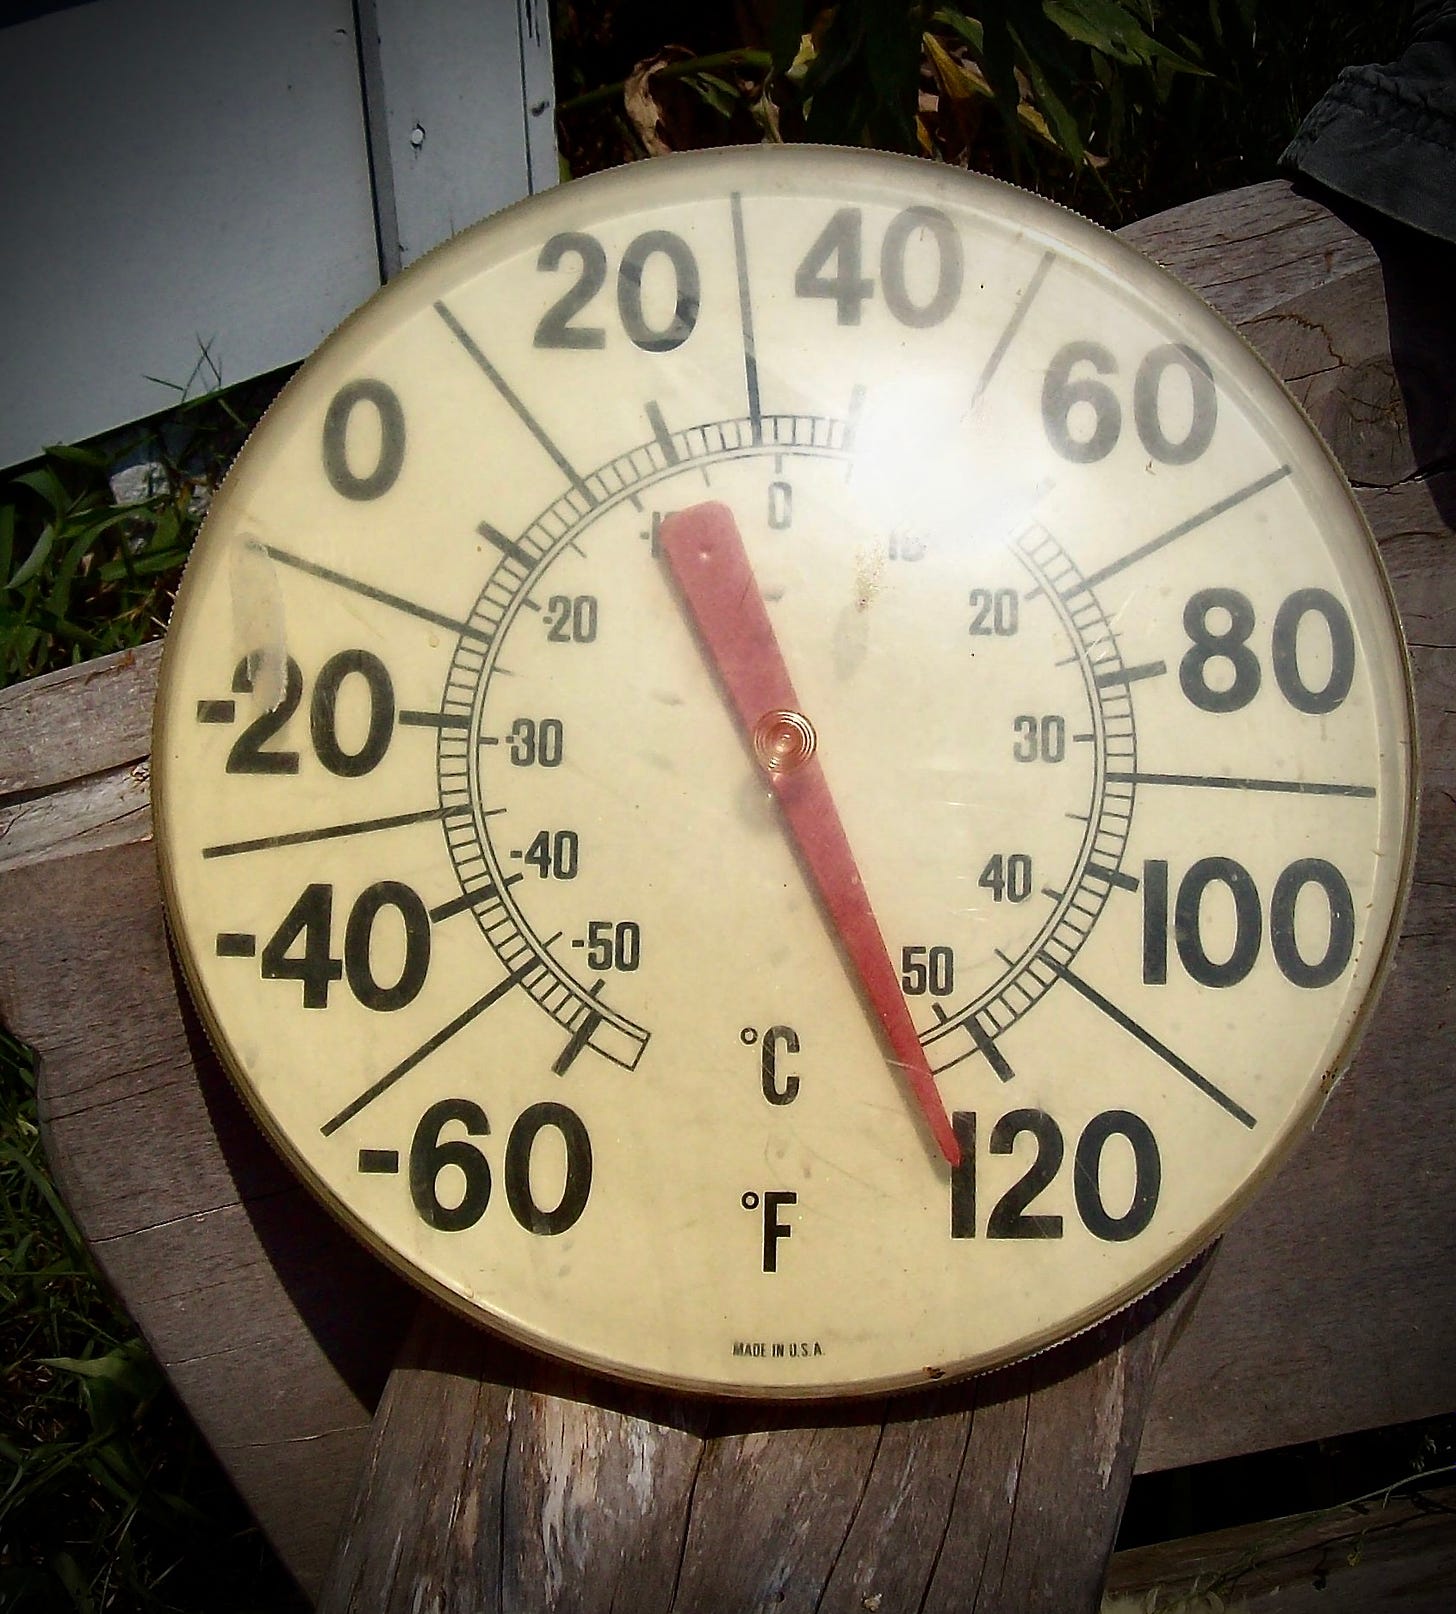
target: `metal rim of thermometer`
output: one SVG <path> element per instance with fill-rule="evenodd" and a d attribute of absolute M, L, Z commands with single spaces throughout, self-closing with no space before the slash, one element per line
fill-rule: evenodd
<path fill-rule="evenodd" d="M 1194 296 L 1099 228 L 1014 189 L 908 159 L 800 148 L 721 152 L 645 163 L 549 192 L 467 232 L 406 273 L 339 329 L 286 388 L 215 500 L 170 625 L 154 743 L 157 828 L 168 910 L 188 980 L 219 1054 L 266 1130 L 320 1198 L 397 1269 L 516 1340 L 610 1374 L 693 1391 L 790 1397 L 882 1391 L 1011 1360 L 1082 1328 L 1139 1295 L 1207 1243 L 1300 1137 L 1350 1052 L 1389 953 L 1411 861 L 1413 710 L 1400 624 L 1369 533 L 1330 455 L 1262 362 Z"/>

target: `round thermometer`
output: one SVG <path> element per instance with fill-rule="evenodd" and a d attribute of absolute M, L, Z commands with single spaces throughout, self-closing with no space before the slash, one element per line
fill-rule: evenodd
<path fill-rule="evenodd" d="M 403 1273 L 516 1340 L 600 1371 L 677 1389 L 793 1397 L 894 1389 L 1016 1358 L 1088 1325 L 1146 1290 L 1205 1244 L 1299 1138 L 1348 1055 L 1389 951 L 1411 854 L 1412 705 L 1398 618 L 1369 534 L 1329 454 L 1262 363 L 1197 299 L 1107 233 L 1015 189 L 914 160 L 798 147 L 655 160 L 560 188 L 470 230 L 406 273 L 339 329 L 284 390 L 214 502 L 170 625 L 155 739 L 157 834 L 176 945 L 214 1044 L 263 1126 L 322 1200 Z"/>

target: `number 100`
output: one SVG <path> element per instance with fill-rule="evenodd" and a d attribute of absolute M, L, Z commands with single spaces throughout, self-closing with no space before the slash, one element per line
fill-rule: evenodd
<path fill-rule="evenodd" d="M 1178 883 L 1172 904 L 1172 948 L 1186 974 L 1199 985 L 1229 988 L 1245 979 L 1258 961 L 1264 938 L 1263 905 L 1253 876 L 1233 858 L 1211 856 L 1194 861 Z M 1336 866 L 1321 858 L 1301 858 L 1292 863 L 1277 877 L 1269 905 L 1269 941 L 1278 970 L 1294 985 L 1311 989 L 1329 985 L 1342 974 L 1352 958 L 1355 940 L 1354 904 L 1347 882 Z M 1143 980 L 1160 986 L 1168 982 L 1170 894 L 1169 863 L 1159 859 L 1144 862 Z M 1204 936 L 1204 897 L 1211 889 L 1220 887 L 1228 894 L 1233 910 L 1232 936 L 1225 958 L 1212 957 Z M 1328 915 L 1323 954 L 1312 957 L 1301 946 L 1296 916 L 1302 894 L 1312 888 L 1320 893 Z"/>

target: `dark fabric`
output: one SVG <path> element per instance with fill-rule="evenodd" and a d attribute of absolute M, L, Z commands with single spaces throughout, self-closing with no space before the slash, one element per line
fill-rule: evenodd
<path fill-rule="evenodd" d="M 1285 172 L 1306 177 L 1336 193 L 1433 236 L 1456 243 L 1456 0 L 1415 0 L 1409 43 L 1394 62 L 1346 68 L 1309 114 L 1279 162 Z"/>

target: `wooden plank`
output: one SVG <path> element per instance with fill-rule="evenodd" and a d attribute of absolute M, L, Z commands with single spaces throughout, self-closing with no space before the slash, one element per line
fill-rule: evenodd
<path fill-rule="evenodd" d="M 732 1614 L 770 1608 L 792 1614 L 910 1606 L 937 1614 L 1088 1614 L 1097 1609 L 1156 1363 L 1197 1283 L 1192 1268 L 1137 1306 L 1067 1345 L 1011 1369 L 903 1401 L 846 1409 L 692 1408 L 537 1365 L 427 1304 L 385 1395 L 358 1493 L 319 1605 L 322 1614 L 401 1614 L 427 1605 L 440 1614 L 536 1609 L 602 1614 L 627 1606 L 637 1614 Z"/>
<path fill-rule="evenodd" d="M 318 1584 L 366 1446 L 370 1420 L 413 1301 L 290 1177 L 244 1110 L 180 993 L 167 945 L 151 844 L 135 844 L 9 869 L 0 884 L 0 1013 L 14 1030 L 42 1048 L 40 1113 L 47 1151 L 60 1187 L 108 1280 L 130 1311 L 169 1378 L 286 1563 L 305 1588 Z"/>
<path fill-rule="evenodd" d="M 19 792 L 33 794 L 142 761 L 149 756 L 151 717 L 162 644 L 154 642 L 0 690 L 0 798 Z"/>
<path fill-rule="evenodd" d="M 63 670 L 0 691 L 0 870 L 140 840 L 150 834 L 149 754 L 151 717 L 161 646 L 157 642 Z"/>
<path fill-rule="evenodd" d="M 19 792 L 10 797 L 0 797 L 0 871 L 45 861 L 53 855 L 73 856 L 83 852 L 132 843 L 151 834 L 149 764 L 144 760 L 76 782 L 67 789 L 37 793 Z"/>
<path fill-rule="evenodd" d="M 514 1351 L 425 1300 L 384 1394 L 357 1495 L 341 1531 L 338 1552 L 320 1599 L 321 1609 L 368 1611 L 483 1610 L 568 1607 L 583 1614 L 631 1608 L 635 1614 L 668 1607 L 676 1584 L 682 1525 L 695 1485 L 705 1414 L 577 1376 Z"/>
<path fill-rule="evenodd" d="M 1317 202 L 1298 195 L 1286 181 L 1270 181 L 1179 206 L 1122 228 L 1120 236 L 1163 265 L 1212 304 L 1229 322 L 1239 325 L 1279 305 L 1377 262 L 1372 245 Z"/>
<path fill-rule="evenodd" d="M 1381 548 L 1410 638 L 1421 736 L 1423 796 L 1416 872 L 1397 965 L 1353 1070 L 1327 1107 L 1317 1130 L 1253 1214 L 1234 1227 L 1195 1324 L 1197 1350 L 1175 1352 L 1161 1382 L 1138 1466 L 1163 1468 L 1456 1408 L 1456 1355 L 1449 1327 L 1453 1287 L 1448 1139 L 1456 1132 L 1456 1094 L 1440 1075 L 1451 1067 L 1453 990 L 1450 868 L 1456 852 L 1456 558 L 1451 543 L 1456 487 L 1449 465 L 1456 401 L 1432 382 L 1432 349 L 1442 350 L 1449 282 L 1424 262 L 1428 249 L 1413 237 L 1382 240 L 1380 260 L 1335 248 L 1345 272 L 1251 316 L 1243 329 L 1290 385 L 1341 457 Z M 1311 206 L 1275 188 L 1271 198 L 1282 221 Z M 1287 229 L 1260 236 L 1259 252 L 1273 252 Z"/>
<path fill-rule="evenodd" d="M 0 693 L 0 1016 L 43 1051 L 42 1106 L 51 1158 L 103 1265 L 285 1559 L 307 1587 L 317 1586 L 367 1442 L 367 1422 L 412 1301 L 291 1186 L 232 1093 L 180 999 L 163 927 L 148 835 L 144 771 L 116 816 L 121 777 L 144 764 L 156 647 Z M 1399 965 L 1356 1065 L 1290 1167 L 1228 1235 L 1205 1296 L 1157 1381 L 1138 1465 L 1144 1472 L 1456 1408 L 1456 1320 L 1448 1207 L 1456 1198 L 1456 1153 L 1441 1145 L 1456 1124 L 1451 1003 L 1456 926 L 1449 872 L 1456 849 L 1456 558 L 1451 542 L 1456 473 L 1440 469 L 1456 416 L 1426 369 L 1410 380 L 1426 289 L 1388 250 L 1377 272 L 1367 245 L 1280 185 L 1149 222 L 1168 260 L 1198 267 L 1205 224 L 1217 244 L 1214 294 L 1249 312 L 1251 333 L 1289 374 L 1360 474 L 1359 495 L 1382 547 L 1412 640 L 1424 751 L 1421 849 Z M 955 1448 L 959 1427 L 935 1425 L 926 1450 L 892 1419 L 862 1468 L 866 1493 L 826 1588 L 852 1609 L 853 1574 L 886 1548 L 874 1521 L 901 1494 L 935 1498 L 945 1490 L 938 1441 Z M 514 1386 L 511 1418 L 533 1420 L 527 1466 L 511 1473 L 546 1496 L 566 1471 L 550 1454 L 594 1450 L 600 1429 L 573 1441 L 541 1388 Z M 784 1462 L 807 1484 L 821 1458 L 812 1439 Z M 936 1534 L 894 1534 L 909 1555 L 935 1550 Z M 591 1491 L 564 1492 L 562 1520 L 580 1517 Z M 1290 252 L 1289 234 L 1320 244 L 1313 260 Z M 676 1475 L 683 1459 L 654 1446 L 651 1461 Z M 1274 302 L 1256 292 L 1263 274 L 1282 277 Z M 528 1562 L 542 1575 L 551 1564 L 544 1539 Z M 1388 320 L 1381 288 L 1401 287 Z M 1343 410 L 1360 424 L 1339 438 Z"/>
<path fill-rule="evenodd" d="M 1294 1518 L 1266 1521 L 1229 1530 L 1119 1553 L 1112 1559 L 1104 1614 L 1144 1614 L 1148 1609 L 1180 1609 L 1192 1614 L 1226 1608 L 1233 1614 L 1441 1614 L 1449 1614 L 1456 1585 L 1456 1487 L 1431 1488 L 1411 1498 L 1375 1499 Z"/>

